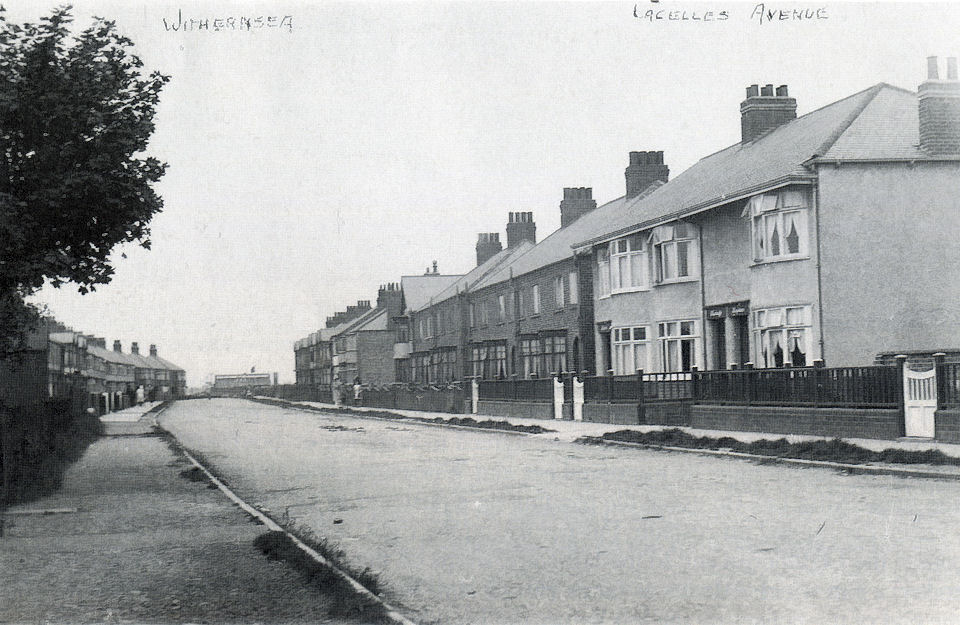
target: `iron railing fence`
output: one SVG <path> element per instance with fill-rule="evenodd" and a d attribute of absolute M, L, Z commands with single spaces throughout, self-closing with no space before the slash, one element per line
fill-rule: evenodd
<path fill-rule="evenodd" d="M 902 390 L 901 372 L 897 366 L 870 366 L 866 367 L 753 369 L 693 372 L 693 399 L 699 403 L 831 407 L 895 408 L 900 405 Z"/>
<path fill-rule="evenodd" d="M 479 399 L 484 400 L 535 401 L 553 401 L 553 378 L 538 378 L 536 379 L 521 379 L 483 380 L 479 381 Z"/>
<path fill-rule="evenodd" d="M 960 407 L 960 363 L 940 363 L 937 367 L 938 393 L 938 405 L 941 407 Z"/>

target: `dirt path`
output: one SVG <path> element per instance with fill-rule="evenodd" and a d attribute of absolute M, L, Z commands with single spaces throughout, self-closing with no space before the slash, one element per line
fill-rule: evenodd
<path fill-rule="evenodd" d="M 329 600 L 287 564 L 269 560 L 253 547 L 253 540 L 265 531 L 204 482 L 187 480 L 179 474 L 191 465 L 171 451 L 163 438 L 135 433 L 125 426 L 122 436 L 105 437 L 93 444 L 81 460 L 68 471 L 62 489 L 53 496 L 8 511 L 0 547 L 0 623 L 346 623 L 328 616 Z M 59 510 L 54 514 L 32 514 L 41 510 Z"/>

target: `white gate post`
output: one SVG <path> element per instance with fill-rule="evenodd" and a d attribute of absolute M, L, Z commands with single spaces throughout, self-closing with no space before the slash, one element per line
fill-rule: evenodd
<path fill-rule="evenodd" d="M 553 405 L 554 419 L 562 419 L 563 417 L 562 413 L 564 398 L 564 386 L 559 373 L 553 377 Z"/>
<path fill-rule="evenodd" d="M 583 421 L 584 390 L 584 384 L 579 374 L 572 377 L 573 393 L 573 417 L 575 421 Z"/>
<path fill-rule="evenodd" d="M 471 378 L 471 408 L 472 414 L 478 414 L 479 390 L 479 386 L 477 378 Z"/>

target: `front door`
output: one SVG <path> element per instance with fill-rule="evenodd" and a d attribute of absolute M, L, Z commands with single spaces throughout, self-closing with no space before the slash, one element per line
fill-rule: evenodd
<path fill-rule="evenodd" d="M 924 372 L 916 372 L 904 366 L 904 402 L 905 434 L 909 437 L 918 437 L 933 438 L 935 434 L 935 414 L 937 406 L 936 395 L 936 367 Z"/>

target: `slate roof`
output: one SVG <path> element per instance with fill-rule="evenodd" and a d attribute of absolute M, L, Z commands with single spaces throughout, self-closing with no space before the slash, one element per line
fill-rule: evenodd
<path fill-rule="evenodd" d="M 383 309 L 372 309 L 371 312 L 376 314 L 365 315 L 356 321 L 359 321 L 350 327 L 343 333 L 350 333 L 360 331 L 368 331 L 387 330 L 387 311 L 384 307 Z"/>
<path fill-rule="evenodd" d="M 425 274 L 425 275 L 401 276 L 401 287 L 405 304 L 406 310 L 417 310 L 429 304 L 430 300 L 462 277 L 462 275 L 456 275 Z"/>
<path fill-rule="evenodd" d="M 792 120 L 746 144 L 738 143 L 705 157 L 639 202 L 627 207 L 609 221 L 604 235 L 582 238 L 574 247 L 581 247 L 753 194 L 769 188 L 795 181 L 812 180 L 815 175 L 806 165 L 815 160 L 912 160 L 926 158 L 918 147 L 918 120 L 917 97 L 915 93 L 882 82 L 869 88 Z"/>
<path fill-rule="evenodd" d="M 525 253 L 513 259 L 479 281 L 473 288 L 477 289 L 508 280 L 510 275 L 519 276 L 560 261 L 573 256 L 573 246 L 586 238 L 603 235 L 607 230 L 607 224 L 618 215 L 630 211 L 631 207 L 663 185 L 661 181 L 656 181 L 645 189 L 641 194 L 632 198 L 621 197 L 584 214 L 566 227 L 556 230 Z"/>
<path fill-rule="evenodd" d="M 418 308 L 414 308 L 408 305 L 408 310 L 415 311 L 428 307 L 432 304 L 442 302 L 460 293 L 470 289 L 481 280 L 505 264 L 523 255 L 535 246 L 529 240 L 524 240 L 512 248 L 507 248 L 502 250 L 453 282 L 444 289 L 425 302 Z"/>

